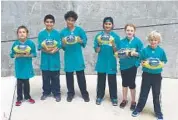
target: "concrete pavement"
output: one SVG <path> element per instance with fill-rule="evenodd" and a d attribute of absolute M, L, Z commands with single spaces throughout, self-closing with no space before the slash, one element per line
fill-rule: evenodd
<path fill-rule="evenodd" d="M 114 107 L 111 103 L 109 97 L 109 90 L 107 84 L 106 89 L 105 99 L 100 106 L 95 104 L 96 88 L 96 75 L 86 75 L 87 83 L 87 87 L 90 95 L 90 99 L 91 99 L 89 103 L 85 103 L 82 98 L 77 84 L 76 77 L 75 78 L 75 86 L 76 94 L 74 99 L 70 104 L 66 100 L 66 92 L 67 92 L 65 76 L 63 74 L 60 78 L 62 99 L 58 104 L 53 97 L 49 97 L 47 100 L 43 101 L 40 100 L 42 89 L 41 90 L 42 84 L 41 76 L 36 76 L 30 80 L 31 88 L 31 96 L 36 100 L 36 104 L 30 104 L 24 101 L 20 107 L 13 106 L 11 120 L 69 120 L 95 120 L 99 119 L 106 120 L 146 120 L 155 120 L 153 108 L 152 95 L 151 90 L 149 96 L 146 106 L 141 115 L 136 118 L 133 118 L 129 109 L 130 105 L 130 102 L 125 109 L 120 109 L 119 106 Z M 163 78 L 162 85 L 162 107 L 164 115 L 165 120 L 178 120 L 178 115 L 177 117 L 178 109 L 178 96 L 177 91 L 178 83 L 178 79 Z M 7 120 L 11 109 L 11 105 L 15 86 L 15 81 L 16 81 L 14 77 L 1 77 L 1 107 L 2 111 L 1 112 L 1 116 L 2 120 Z M 121 79 L 118 75 L 118 92 L 119 104 L 122 99 Z M 140 89 L 141 78 L 142 77 L 138 76 L 136 81 L 137 85 L 137 100 L 139 95 Z M 128 100 L 130 101 L 130 91 L 128 95 Z M 16 99 L 16 90 L 15 92 L 15 101 Z"/>

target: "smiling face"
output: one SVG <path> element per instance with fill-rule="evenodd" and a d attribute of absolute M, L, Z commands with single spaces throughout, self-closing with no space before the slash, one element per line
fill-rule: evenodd
<path fill-rule="evenodd" d="M 159 38 L 155 38 L 150 40 L 149 41 L 150 45 L 152 48 L 156 48 L 158 45 L 160 41 L 160 39 Z"/>
<path fill-rule="evenodd" d="M 132 39 L 133 38 L 135 34 L 135 30 L 134 27 L 130 26 L 127 26 L 125 30 L 126 36 L 130 39 Z"/>
<path fill-rule="evenodd" d="M 72 28 L 73 28 L 75 23 L 75 19 L 71 17 L 67 18 L 66 21 L 67 27 Z"/>
<path fill-rule="evenodd" d="M 148 42 L 149 40 L 150 45 L 152 48 L 156 48 L 160 42 L 161 40 L 161 34 L 155 31 L 153 31 L 149 34 L 148 38 Z"/>
<path fill-rule="evenodd" d="M 54 23 L 55 22 L 51 19 L 46 19 L 44 23 L 46 27 L 47 30 L 49 30 L 53 29 Z"/>
<path fill-rule="evenodd" d="M 103 26 L 105 31 L 109 32 L 110 31 L 112 30 L 113 26 L 112 22 L 105 22 Z"/>
<path fill-rule="evenodd" d="M 20 41 L 25 41 L 27 39 L 28 33 L 26 29 L 24 28 L 20 28 L 19 30 L 18 28 L 17 35 Z"/>

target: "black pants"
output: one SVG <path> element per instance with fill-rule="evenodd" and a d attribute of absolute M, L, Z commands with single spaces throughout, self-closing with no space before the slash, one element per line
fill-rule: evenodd
<path fill-rule="evenodd" d="M 60 80 L 59 75 L 60 77 L 60 71 L 42 71 L 43 85 L 42 89 L 43 87 L 43 95 L 50 95 L 51 93 L 52 92 L 54 96 L 60 95 Z"/>
<path fill-rule="evenodd" d="M 86 82 L 86 80 L 84 70 L 80 70 L 82 71 L 76 71 L 77 79 L 78 83 L 82 96 L 86 96 L 84 95 L 88 96 L 89 95 L 87 91 Z M 73 72 L 66 72 L 66 80 L 68 92 L 67 94 L 70 95 L 75 95 L 74 86 L 74 77 Z"/>
<path fill-rule="evenodd" d="M 106 73 L 98 73 L 97 84 L 97 98 L 103 98 L 105 94 L 106 79 Z M 117 99 L 117 87 L 116 74 L 108 74 L 108 82 L 109 88 L 110 98 L 113 99 Z"/>
<path fill-rule="evenodd" d="M 135 89 L 136 86 L 135 81 L 137 72 L 137 68 L 138 67 L 134 66 L 130 68 L 125 70 L 121 70 L 122 84 L 123 87 L 129 87 L 131 89 Z"/>
<path fill-rule="evenodd" d="M 137 105 L 136 110 L 140 112 L 142 111 L 146 103 L 151 86 L 152 88 L 152 93 L 153 97 L 154 109 L 156 115 L 158 116 L 162 116 L 161 108 L 160 103 L 160 95 L 161 83 L 162 79 L 161 74 L 152 74 L 144 72 L 143 71 L 142 78 L 142 82 L 140 94 L 139 100 Z"/>
<path fill-rule="evenodd" d="M 24 97 L 27 101 L 27 99 L 31 99 L 30 92 L 30 88 L 29 79 L 17 79 L 17 101 L 19 101 L 23 100 L 23 94 L 24 92 Z"/>

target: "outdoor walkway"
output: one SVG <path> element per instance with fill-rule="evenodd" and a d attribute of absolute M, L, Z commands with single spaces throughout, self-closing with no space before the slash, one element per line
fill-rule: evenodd
<path fill-rule="evenodd" d="M 66 91 L 67 93 L 65 76 L 60 76 L 61 80 L 61 86 L 62 98 L 61 102 L 57 103 L 54 98 L 51 97 L 44 101 L 41 101 L 40 99 L 42 91 L 41 86 L 42 88 L 42 83 L 41 76 L 37 76 L 31 79 L 31 96 L 36 100 L 36 104 L 30 104 L 24 101 L 20 107 L 13 106 L 11 117 L 11 120 L 157 120 L 154 116 L 153 107 L 152 97 L 152 93 L 150 90 L 149 98 L 145 107 L 144 111 L 136 118 L 132 118 L 130 108 L 130 102 L 125 109 L 122 109 L 117 106 L 112 106 L 109 97 L 109 90 L 107 85 L 106 90 L 105 99 L 100 106 L 95 104 L 96 88 L 96 75 L 86 75 L 87 82 L 87 87 L 90 95 L 90 99 L 91 99 L 89 103 L 85 103 L 81 97 L 77 83 L 75 79 L 75 86 L 76 94 L 74 100 L 70 103 L 66 102 Z M 172 79 L 164 78 L 162 82 L 162 106 L 165 120 L 178 120 L 178 79 Z M 9 115 L 11 108 L 16 79 L 13 77 L 1 77 L 1 116 L 2 120 L 8 120 Z M 119 104 L 122 99 L 121 79 L 119 75 L 118 80 L 118 92 Z M 137 76 L 137 100 L 139 95 L 140 89 L 141 78 Z M 14 104 L 16 100 L 16 90 L 15 92 L 15 98 Z M 130 101 L 130 91 L 128 98 Z"/>

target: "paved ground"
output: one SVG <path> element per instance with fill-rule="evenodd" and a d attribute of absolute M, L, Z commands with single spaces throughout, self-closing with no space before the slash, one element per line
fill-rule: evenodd
<path fill-rule="evenodd" d="M 17 107 L 13 105 L 11 120 L 69 120 L 99 120 L 97 119 L 107 120 L 155 120 L 153 109 L 152 96 L 151 91 L 148 100 L 144 110 L 139 117 L 135 118 L 131 117 L 131 111 L 129 110 L 130 102 L 125 109 L 120 109 L 119 106 L 113 107 L 109 99 L 108 87 L 107 85 L 105 99 L 103 103 L 99 106 L 95 105 L 96 87 L 96 76 L 92 75 L 87 75 L 87 80 L 88 90 L 90 94 L 91 101 L 89 103 L 85 103 L 81 97 L 76 80 L 75 83 L 76 94 L 74 100 L 70 103 L 66 102 L 66 91 L 67 93 L 66 87 L 65 76 L 61 76 L 61 85 L 62 99 L 60 103 L 55 102 L 54 98 L 49 98 L 45 101 L 40 101 L 42 81 L 41 80 L 41 76 L 37 76 L 31 79 L 31 95 L 36 101 L 36 103 L 32 105 L 24 101 L 21 107 Z M 178 94 L 177 90 L 178 84 L 178 79 L 172 79 L 164 78 L 162 86 L 162 106 L 165 120 L 178 120 L 178 116 L 175 115 L 178 114 Z M 7 120 L 10 112 L 13 95 L 14 90 L 15 86 L 15 77 L 1 77 L 1 116 L 2 120 Z M 118 92 L 119 102 L 121 102 L 121 79 L 119 75 L 118 80 Z M 140 77 L 137 77 L 137 99 L 139 95 L 141 79 Z M 130 93 L 128 98 L 130 101 Z M 15 101 L 16 99 L 16 92 L 15 94 Z"/>

